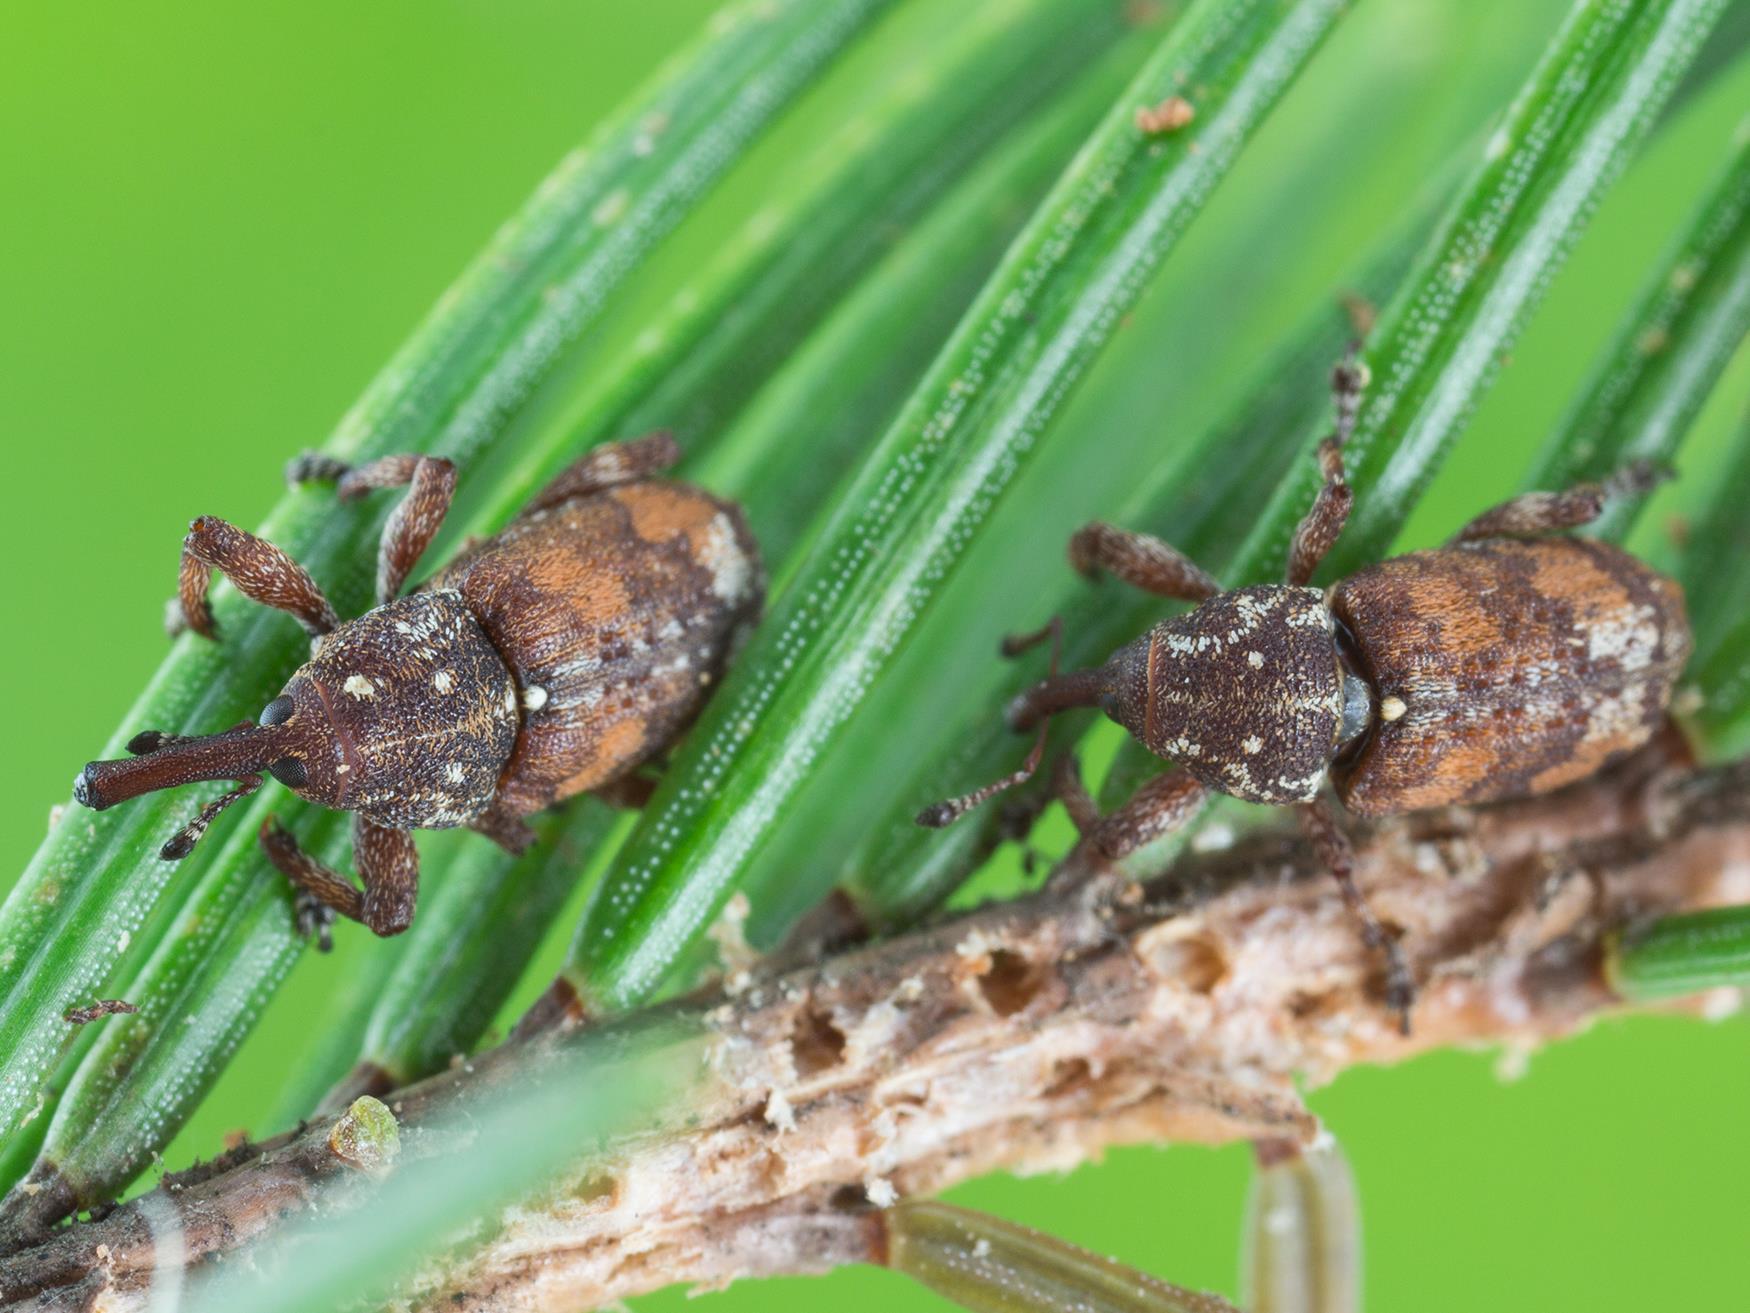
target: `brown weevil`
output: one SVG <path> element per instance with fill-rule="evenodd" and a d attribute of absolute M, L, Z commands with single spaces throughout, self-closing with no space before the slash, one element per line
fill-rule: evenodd
<path fill-rule="evenodd" d="M 301 457 L 288 472 L 294 482 L 335 481 L 342 501 L 382 488 L 409 486 L 382 530 L 374 610 L 344 624 L 309 574 L 280 549 L 215 517 L 195 519 L 184 542 L 175 617 L 199 635 L 216 637 L 207 595 L 212 569 L 220 570 L 247 598 L 292 614 L 313 637 L 313 654 L 253 722 L 200 738 L 145 732 L 128 743 L 134 758 L 89 763 L 75 783 L 75 800 L 98 810 L 150 791 L 211 779 L 237 782 L 162 846 L 165 859 L 185 857 L 221 810 L 260 788 L 266 772 L 313 804 L 353 813 L 354 856 L 364 890 L 303 852 L 292 835 L 269 818 L 259 835 L 268 857 L 300 890 L 300 919 L 309 929 L 339 912 L 386 936 L 405 930 L 413 918 L 419 865 L 411 829 L 468 826 L 517 854 L 533 840 L 524 817 L 583 791 L 634 803 L 646 782 L 632 773 L 662 751 L 696 715 L 742 630 L 757 618 L 765 589 L 759 554 L 739 508 L 697 489 L 655 477 L 679 458 L 672 438 L 658 435 L 597 448 L 560 473 L 497 535 L 470 545 L 428 582 L 404 597 L 401 588 L 441 525 L 456 486 L 455 467 L 445 459 L 411 455 L 385 457 L 354 468 L 322 457 Z"/>
<path fill-rule="evenodd" d="M 1069 559 L 1085 575 L 1105 571 L 1158 596 L 1196 603 L 1195 610 L 1163 621 L 1096 668 L 1052 675 L 1015 698 L 1007 713 L 1016 731 L 1039 727 L 1040 741 L 1021 770 L 978 791 L 925 809 L 918 822 L 939 827 L 1032 773 L 1042 758 L 1044 725 L 1055 712 L 1097 706 L 1156 755 L 1180 766 L 1149 781 L 1119 810 L 1100 818 L 1067 757 L 1055 785 L 1095 857 L 1115 861 L 1190 821 L 1213 791 L 1260 803 L 1295 807 L 1388 973 L 1388 999 L 1406 1030 L 1413 986 L 1396 944 L 1372 914 L 1352 880 L 1352 848 L 1320 794 L 1327 776 L 1347 810 L 1365 817 L 1544 793 L 1589 775 L 1646 742 L 1662 723 L 1692 643 L 1678 584 L 1610 544 L 1556 534 L 1596 519 L 1611 491 L 1644 491 L 1656 478 L 1647 467 L 1633 467 L 1605 483 L 1516 497 L 1471 520 L 1446 546 L 1385 560 L 1322 589 L 1307 586 L 1347 520 L 1352 501 L 1341 454 L 1356 419 L 1365 376 L 1352 351 L 1333 373 L 1337 423 L 1317 451 L 1324 483 L 1291 542 L 1286 583 L 1223 591 L 1209 574 L 1161 540 L 1094 522 L 1072 536 Z M 1010 653 L 1052 632 L 1005 644 Z"/>

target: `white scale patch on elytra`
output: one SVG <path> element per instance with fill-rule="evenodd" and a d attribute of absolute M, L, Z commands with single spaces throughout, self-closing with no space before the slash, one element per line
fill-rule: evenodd
<path fill-rule="evenodd" d="M 1638 737 L 1644 720 L 1639 689 L 1631 689 L 1604 696 L 1596 696 L 1589 701 L 1584 740 L 1590 742 L 1603 741 L 1607 742 Z"/>
<path fill-rule="evenodd" d="M 733 525 L 727 513 L 719 512 L 708 526 L 701 552 L 701 562 L 712 574 L 711 590 L 718 597 L 729 602 L 739 601 L 747 595 L 752 581 L 752 565 L 736 540 Z"/>
<path fill-rule="evenodd" d="M 1453 676 L 1435 671 L 1415 671 L 1404 682 L 1404 692 L 1410 696 L 1400 699 L 1406 703 L 1406 710 L 1413 706 L 1416 710 L 1413 719 L 1425 719 L 1429 708 L 1437 709 L 1460 704 L 1458 684 Z"/>
<path fill-rule="evenodd" d="M 593 678 L 602 670 L 603 662 L 599 654 L 592 649 L 582 652 L 572 659 L 552 668 L 550 673 L 554 681 L 562 684 L 569 681 Z"/>
<path fill-rule="evenodd" d="M 1588 658 L 1593 661 L 1613 660 L 1626 672 L 1643 670 L 1651 665 L 1659 645 L 1660 631 L 1652 607 L 1642 606 L 1593 623 L 1587 629 Z"/>
<path fill-rule="evenodd" d="M 343 684 L 343 691 L 355 698 L 366 699 L 373 697 L 375 692 L 374 685 L 365 676 L 358 674 L 352 674 L 346 678 Z"/>
<path fill-rule="evenodd" d="M 434 689 L 440 694 L 446 695 L 452 692 L 455 686 L 454 676 L 449 669 L 441 669 L 434 674 L 432 681 Z"/>
<path fill-rule="evenodd" d="M 463 783 L 465 779 L 465 771 L 461 764 L 452 762 L 446 768 L 446 778 L 451 782 L 457 784 Z"/>

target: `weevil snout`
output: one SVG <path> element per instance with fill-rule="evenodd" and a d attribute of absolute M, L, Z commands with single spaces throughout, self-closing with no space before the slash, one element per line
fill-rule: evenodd
<path fill-rule="evenodd" d="M 150 730 L 135 736 L 127 745 L 133 757 L 88 762 L 74 782 L 74 801 L 99 811 L 150 792 L 211 780 L 240 780 L 263 773 L 289 752 L 293 736 L 277 728 L 245 722 L 221 733 L 204 736 L 177 736 Z"/>
<path fill-rule="evenodd" d="M 177 861 L 188 855 L 213 821 L 224 809 L 259 789 L 264 771 L 276 773 L 291 756 L 298 733 L 290 724 L 243 723 L 216 735 L 183 737 L 150 730 L 134 736 L 128 745 L 132 758 L 89 762 L 74 782 L 74 800 L 97 811 L 153 791 L 209 780 L 235 780 L 236 786 L 208 804 L 159 848 L 161 858 Z"/>
<path fill-rule="evenodd" d="M 313 775 L 307 764 L 333 748 L 319 698 L 295 675 L 282 694 L 266 704 L 255 723 L 246 721 L 218 734 L 188 737 L 151 729 L 135 735 L 127 744 L 131 758 L 89 762 L 74 780 L 74 801 L 98 811 L 147 793 L 210 780 L 234 780 L 236 786 L 202 808 L 159 849 L 164 860 L 179 860 L 188 855 L 213 821 L 227 807 L 258 790 L 266 773 L 319 804 L 328 800 L 309 789 Z"/>

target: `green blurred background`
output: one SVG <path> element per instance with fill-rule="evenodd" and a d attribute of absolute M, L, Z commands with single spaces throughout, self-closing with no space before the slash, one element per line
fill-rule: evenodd
<path fill-rule="evenodd" d="M 319 440 L 451 278 L 555 160 L 705 19 L 712 0 L 530 0 L 494 5 L 414 0 L 198 3 L 167 7 L 4 5 L 0 41 L 0 413 L 5 423 L 3 550 L 11 624 L 0 660 L 10 742 L 0 823 L 0 893 L 24 866 L 72 775 L 112 730 L 165 650 L 159 626 L 186 520 L 202 511 L 253 524 L 277 497 L 285 456 Z M 1350 1152 L 1365 1204 L 1369 1304 L 1376 1309 L 1741 1307 L 1750 1288 L 1749 1030 L 1741 1019 L 1615 1021 L 1533 1058 L 1523 1076 L 1505 1080 L 1499 1053 L 1438 1054 L 1395 1069 L 1354 1071 L 1311 1101 Z M 1129 412 L 1136 423 L 1110 441 L 1162 445 L 1219 409 L 1280 333 L 1341 286 L 1371 241 L 1419 194 L 1519 82 L 1565 6 L 1552 0 L 1376 1 L 1352 17 L 1240 166 L 1065 421 Z M 1718 157 L 1735 118 L 1750 107 L 1750 68 L 1741 61 L 1683 107 L 1608 201 L 1407 537 L 1424 543 L 1506 492 Z M 1185 1283 L 1232 1292 L 1247 1152 L 1127 1150 L 1068 1176 L 978 1181 L 954 1196 Z M 301 1020 L 371 944 L 355 934 L 330 958 L 307 957 L 212 1098 L 166 1158 L 174 1168 L 242 1124 L 256 1133 L 306 1038 Z M 874 64 L 854 58 L 820 88 L 653 265 L 631 299 L 651 305 L 728 223 L 784 179 L 791 141 L 852 103 Z M 1028 569 L 1054 569 L 1065 530 L 1118 498 L 1091 430 L 1071 468 L 1032 472 L 1061 486 L 1053 523 L 998 527 L 987 550 L 1016 552 L 1019 600 Z M 936 1301 L 882 1272 L 738 1287 L 701 1308 L 935 1307 Z M 1742 351 L 1693 438 L 1683 469 L 1693 488 L 1750 400 L 1750 362 Z M 1644 521 L 1640 547 L 1658 557 L 1682 483 Z M 966 622 L 1000 629 L 998 604 Z M 1255 252 L 1236 274 L 1233 242 Z M 909 0 L 912 12 L 960 0 Z M 676 1292 L 641 1302 L 678 1308 Z"/>

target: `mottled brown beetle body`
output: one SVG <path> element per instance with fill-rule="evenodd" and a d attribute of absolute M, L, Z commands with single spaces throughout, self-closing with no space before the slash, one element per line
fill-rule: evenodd
<path fill-rule="evenodd" d="M 1210 789 L 1253 802 L 1283 806 L 1315 800 L 1328 772 L 1345 807 L 1368 816 L 1542 793 L 1588 776 L 1646 742 L 1662 723 L 1691 646 L 1681 591 L 1675 583 L 1610 544 L 1567 538 L 1532 541 L 1501 538 L 1409 554 L 1357 572 L 1328 590 L 1268 584 L 1224 592 L 1118 650 L 1104 669 L 1104 709 L 1152 752 L 1176 763 Z"/>
<path fill-rule="evenodd" d="M 1265 804 L 1297 806 L 1374 947 L 1387 956 L 1390 1000 L 1406 1024 L 1413 985 L 1401 955 L 1353 886 L 1349 844 L 1319 796 L 1327 777 L 1347 809 L 1371 816 L 1542 793 L 1588 776 L 1648 741 L 1664 720 L 1692 644 L 1679 585 L 1609 544 L 1546 535 L 1596 519 L 1610 490 L 1645 491 L 1655 479 L 1649 468 L 1632 468 L 1608 484 L 1520 496 L 1474 519 L 1448 546 L 1384 561 L 1322 590 L 1307 585 L 1344 524 L 1352 502 L 1340 452 L 1355 420 L 1364 374 L 1351 358 L 1334 372 L 1338 429 L 1318 449 L 1324 484 L 1294 537 L 1285 583 L 1223 591 L 1212 577 L 1165 542 L 1103 524 L 1087 525 L 1070 542 L 1071 561 L 1086 574 L 1104 570 L 1160 596 L 1199 603 L 1192 612 L 1165 620 L 1095 669 L 1054 673 L 1011 703 L 1009 721 L 1017 730 L 1040 726 L 1040 739 L 1022 769 L 985 788 L 925 809 L 919 822 L 939 826 L 1029 775 L 1043 757 L 1045 721 L 1066 708 L 1097 705 L 1153 753 L 1182 767 L 1149 780 L 1118 812 L 1100 818 L 1068 760 L 1056 786 L 1095 857 L 1114 860 L 1182 826 L 1214 791 Z M 1053 631 L 1051 627 L 1004 646 L 1012 653 Z"/>
<path fill-rule="evenodd" d="M 1646 742 L 1662 724 L 1692 644 L 1681 591 L 1678 584 L 1608 543 L 1555 537 L 1545 540 L 1490 539 L 1396 558 L 1352 575 L 1331 589 L 1331 610 L 1352 635 L 1361 674 L 1393 716 L 1379 716 L 1357 758 L 1334 773 L 1339 798 L 1357 814 L 1374 815 L 1540 794 L 1588 776 Z"/>
<path fill-rule="evenodd" d="M 696 715 L 737 633 L 757 615 L 762 593 L 758 553 L 739 508 L 684 485 L 645 481 L 537 511 L 450 565 L 431 586 L 456 589 L 500 653 L 516 682 L 523 726 L 500 779 L 495 806 L 521 816 L 619 778 L 667 746 Z"/>
<path fill-rule="evenodd" d="M 383 531 L 376 609 L 342 624 L 313 580 L 277 548 L 210 516 L 195 521 L 185 544 L 177 611 L 189 628 L 214 637 L 206 593 L 212 568 L 224 571 L 247 597 L 292 613 L 314 637 L 313 652 L 254 724 L 195 739 L 148 732 L 130 742 L 133 760 L 89 763 L 75 784 L 76 800 L 99 809 L 151 790 L 213 778 L 239 782 L 164 845 L 165 858 L 186 856 L 221 809 L 258 788 L 266 771 L 310 802 L 354 813 L 354 848 L 364 890 L 301 851 L 290 834 L 269 822 L 260 835 L 269 857 L 303 892 L 306 903 L 361 920 L 382 935 L 405 929 L 413 914 L 418 867 L 410 829 L 472 826 L 515 853 L 533 837 L 521 818 L 585 790 L 629 802 L 647 786 L 630 774 L 665 749 L 697 714 L 741 632 L 758 617 L 764 581 L 756 546 L 738 508 L 697 489 L 652 477 L 679 457 L 671 438 L 656 436 L 597 449 L 558 476 L 499 534 L 471 546 L 419 591 L 397 594 L 441 523 L 456 481 L 450 462 L 417 456 L 388 457 L 355 469 L 316 457 L 294 463 L 294 480 L 337 479 L 343 500 L 380 487 L 411 485 Z"/>

